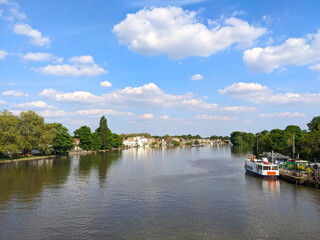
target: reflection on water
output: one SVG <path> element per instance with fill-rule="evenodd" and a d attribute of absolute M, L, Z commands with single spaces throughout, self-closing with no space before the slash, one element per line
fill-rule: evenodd
<path fill-rule="evenodd" d="M 295 239 L 300 235 L 304 239 L 316 239 L 320 233 L 319 229 L 314 227 L 320 224 L 320 191 L 290 184 L 280 181 L 266 181 L 246 175 L 243 166 L 248 150 L 223 146 L 196 148 L 186 147 L 176 148 L 146 149 L 142 148 L 125 150 L 118 152 L 98 153 L 72 156 L 68 159 L 60 159 L 0 164 L 0 239 L 212 239 Z"/>

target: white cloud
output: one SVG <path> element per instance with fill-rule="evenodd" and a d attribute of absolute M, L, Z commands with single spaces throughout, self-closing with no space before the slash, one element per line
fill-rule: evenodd
<path fill-rule="evenodd" d="M 82 91 L 70 92 L 60 92 L 53 89 L 45 89 L 39 93 L 40 96 L 52 99 L 56 101 L 70 101 L 90 104 L 115 106 L 118 108 L 126 108 L 130 106 L 144 108 L 150 107 L 155 108 L 163 108 L 178 107 L 196 111 L 203 110 L 207 110 L 211 111 L 217 109 L 218 104 L 209 103 L 199 99 L 194 99 L 192 93 L 187 93 L 180 95 L 167 94 L 154 83 L 150 83 L 139 87 L 127 87 L 123 89 L 115 90 L 114 92 L 98 96 L 95 95 L 89 92 Z"/>
<path fill-rule="evenodd" d="M 203 78 L 204 77 L 200 74 L 196 74 L 192 76 L 191 79 L 192 80 L 202 80 Z"/>
<path fill-rule="evenodd" d="M 227 112 L 252 112 L 256 111 L 256 108 L 254 107 L 238 106 L 231 106 L 229 107 L 222 107 L 221 110 Z"/>
<path fill-rule="evenodd" d="M 211 110 L 216 109 L 218 105 L 217 104 L 204 102 L 203 100 L 195 99 L 191 99 L 187 100 L 183 100 L 182 102 L 182 105 L 189 107 L 192 107 L 196 109 L 198 108 L 199 109 Z"/>
<path fill-rule="evenodd" d="M 259 114 L 258 117 L 261 118 L 265 118 L 282 117 L 303 117 L 306 115 L 298 112 L 279 112 L 277 113 L 273 113 L 263 114 Z"/>
<path fill-rule="evenodd" d="M 12 1 L 4 0 L 0 0 L 0 4 L 2 4 L 2 9 L 0 9 L 0 18 L 8 22 L 12 22 L 16 20 L 26 20 L 27 18 L 25 14 L 21 12 L 20 11 L 19 5 L 16 2 Z"/>
<path fill-rule="evenodd" d="M 88 55 L 83 55 L 85 56 L 76 56 L 69 59 L 69 61 L 73 63 L 86 64 L 94 64 L 94 60 L 92 56 Z"/>
<path fill-rule="evenodd" d="M 70 114 L 62 110 L 45 110 L 43 111 L 38 111 L 39 114 L 44 117 L 66 117 L 64 116 L 70 115 Z"/>
<path fill-rule="evenodd" d="M 315 71 L 320 71 L 320 64 L 315 65 L 311 66 L 310 65 L 309 69 Z"/>
<path fill-rule="evenodd" d="M 6 58 L 6 57 L 9 53 L 4 50 L 0 50 L 0 60 L 2 60 Z"/>
<path fill-rule="evenodd" d="M 195 119 L 202 120 L 218 120 L 227 121 L 236 120 L 239 118 L 235 117 L 222 116 L 216 115 L 197 115 L 196 114 Z"/>
<path fill-rule="evenodd" d="M 24 91 L 10 90 L 9 91 L 5 91 L 1 94 L 4 96 L 8 96 L 23 97 L 28 96 L 28 94 L 23 92 Z"/>
<path fill-rule="evenodd" d="M 68 76 L 72 77 L 85 76 L 96 76 L 107 73 L 107 71 L 96 64 L 95 64 L 92 56 L 85 55 L 87 56 L 79 56 L 73 57 L 69 59 L 69 62 L 73 63 L 73 65 L 68 64 L 56 65 L 48 65 L 44 67 L 34 68 L 33 69 L 34 71 L 42 73 L 42 74 L 60 76 Z"/>
<path fill-rule="evenodd" d="M 154 119 L 155 116 L 153 114 L 147 113 L 148 114 L 143 114 L 138 117 L 138 119 Z"/>
<path fill-rule="evenodd" d="M 98 103 L 104 100 L 102 99 L 104 98 L 96 96 L 93 94 L 88 92 L 82 91 L 70 92 L 72 93 L 59 92 L 53 89 L 49 88 L 50 89 L 45 89 L 41 92 L 40 92 L 39 96 L 44 97 L 50 98 L 55 100 L 56 101 L 69 101 L 87 103 Z"/>
<path fill-rule="evenodd" d="M 0 105 L 8 104 L 7 103 L 7 102 L 3 100 L 0 99 Z"/>
<path fill-rule="evenodd" d="M 100 86 L 105 87 L 110 87 L 113 85 L 111 83 L 107 81 L 102 81 L 104 82 L 100 82 Z"/>
<path fill-rule="evenodd" d="M 160 117 L 160 119 L 167 120 L 169 120 L 171 118 L 167 115 L 162 115 L 164 116 Z"/>
<path fill-rule="evenodd" d="M 249 98 L 257 95 L 259 96 L 263 94 L 267 94 L 269 91 L 267 87 L 258 83 L 251 83 L 237 82 L 239 83 L 234 83 L 231 85 L 223 89 L 218 89 L 219 93 L 224 95 L 228 95 L 232 97 L 239 98 Z"/>
<path fill-rule="evenodd" d="M 290 92 L 286 93 L 280 93 L 276 94 L 265 86 L 257 83 L 246 83 L 240 82 L 219 90 L 222 95 L 226 95 L 231 97 L 235 99 L 241 99 L 246 100 L 253 103 L 260 104 L 272 104 L 276 105 L 283 104 L 302 104 L 300 103 L 309 104 L 320 103 L 320 93 L 294 93 Z"/>
<path fill-rule="evenodd" d="M 22 54 L 22 59 L 28 61 L 50 61 L 56 58 L 51 54 L 50 53 L 34 52 L 29 52 L 27 53 L 23 55 Z"/>
<path fill-rule="evenodd" d="M 129 49 L 140 54 L 150 56 L 155 55 L 166 54 L 172 59 L 182 59 L 191 56 L 207 57 L 217 52 L 225 49 L 234 44 L 247 45 L 252 45 L 255 40 L 266 32 L 265 28 L 256 27 L 250 26 L 247 22 L 234 17 L 228 18 L 224 20 L 224 26 L 218 26 L 211 29 L 197 20 L 197 12 L 191 11 L 185 11 L 179 7 L 163 7 L 159 8 L 146 8 L 133 14 L 127 14 L 126 18 L 120 23 L 114 26 L 113 31 L 118 37 L 120 44 L 127 45 Z"/>
<path fill-rule="evenodd" d="M 244 51 L 243 59 L 250 70 L 256 72 L 267 72 L 269 73 L 278 68 L 284 65 L 303 65 L 312 64 L 316 63 L 320 61 L 320 31 L 316 32 L 318 33 L 312 35 L 310 34 L 305 38 L 290 38 L 285 41 L 282 45 L 276 46 L 270 46 L 263 48 L 255 48 L 248 50 Z"/>
<path fill-rule="evenodd" d="M 136 116 L 133 113 L 129 112 L 121 112 L 111 109 L 92 109 L 88 110 L 80 110 L 75 112 L 75 114 L 80 115 L 90 115 L 99 116 L 103 115 L 118 116 Z"/>
<path fill-rule="evenodd" d="M 35 108 L 50 109 L 54 109 L 55 107 L 56 106 L 50 105 L 42 101 L 32 101 L 34 102 L 30 102 L 18 104 L 13 104 L 13 107 L 18 108 Z"/>
<path fill-rule="evenodd" d="M 42 33 L 37 30 L 32 28 L 30 25 L 23 23 L 18 23 L 14 25 L 13 28 L 14 33 L 26 36 L 31 38 L 29 42 L 32 44 L 40 46 L 44 46 L 50 43 L 50 42 L 49 38 L 45 37 L 42 37 Z"/>

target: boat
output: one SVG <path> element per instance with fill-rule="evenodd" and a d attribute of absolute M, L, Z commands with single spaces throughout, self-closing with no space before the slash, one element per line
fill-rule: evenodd
<path fill-rule="evenodd" d="M 279 178 L 279 169 L 278 165 L 271 163 L 270 164 L 266 158 L 261 159 L 257 159 L 255 155 L 249 155 L 247 159 L 245 159 L 245 164 L 244 168 L 245 168 L 247 174 L 265 179 L 271 179 L 275 180 Z"/>

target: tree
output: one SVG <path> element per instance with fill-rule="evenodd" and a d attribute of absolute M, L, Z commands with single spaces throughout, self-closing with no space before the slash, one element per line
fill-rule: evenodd
<path fill-rule="evenodd" d="M 318 117 L 314 117 L 307 125 L 309 129 L 309 131 L 318 130 L 320 130 L 320 116 L 316 116 Z"/>
<path fill-rule="evenodd" d="M 22 148 L 22 144 L 23 142 L 22 137 L 18 132 L 19 119 L 10 112 L 7 110 L 3 110 L 5 111 L 0 112 L 0 154 L 1 152 L 10 157 L 19 153 Z"/>
<path fill-rule="evenodd" d="M 108 144 L 107 142 L 108 140 L 108 135 L 109 131 L 107 124 L 107 120 L 103 115 L 100 119 L 99 128 L 95 131 L 97 131 L 100 138 L 101 145 L 101 149 L 106 149 Z"/>
<path fill-rule="evenodd" d="M 61 124 L 59 123 L 53 123 L 55 124 L 51 124 L 51 125 L 54 130 L 54 137 L 52 143 L 53 150 L 54 150 L 56 154 L 60 154 L 64 153 L 68 151 L 72 148 L 73 144 L 73 139 L 71 135 L 69 133 L 68 129 Z"/>
<path fill-rule="evenodd" d="M 101 148 L 101 140 L 98 132 L 97 131 L 93 133 L 92 134 L 92 149 L 97 151 L 98 150 L 102 149 Z"/>
<path fill-rule="evenodd" d="M 79 146 L 83 149 L 88 150 L 92 150 L 93 148 L 93 138 L 91 133 L 91 129 L 89 127 L 85 126 L 81 126 L 80 128 L 75 130 L 74 133 L 74 137 L 80 139 L 80 143 Z"/>
<path fill-rule="evenodd" d="M 45 141 L 43 137 L 46 132 L 49 130 L 45 128 L 44 118 L 38 115 L 36 112 L 32 111 L 27 111 L 25 112 L 21 112 L 19 115 L 19 122 L 18 131 L 21 136 L 22 136 L 23 140 L 23 149 L 24 153 L 30 153 L 32 149 L 33 150 L 39 150 L 43 149 L 43 144 L 50 144 L 50 141 Z"/>

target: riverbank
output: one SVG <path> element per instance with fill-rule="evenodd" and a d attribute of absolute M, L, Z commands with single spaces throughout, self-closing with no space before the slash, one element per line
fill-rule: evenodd
<path fill-rule="evenodd" d="M 51 159 L 56 158 L 56 155 L 49 155 L 47 156 L 35 156 L 27 157 L 12 159 L 8 159 L 0 160 L 0 164 L 3 163 L 9 163 L 13 162 L 28 161 L 34 160 Z"/>
<path fill-rule="evenodd" d="M 46 155 L 42 156 L 34 156 L 18 158 L 8 159 L 0 159 L 0 164 L 3 163 L 8 163 L 24 161 L 40 160 L 47 159 L 53 159 L 62 156 L 56 155 Z M 109 149 L 94 151 L 90 150 L 90 151 L 83 150 L 75 151 L 71 151 L 67 154 L 69 155 L 82 154 L 88 154 L 100 152 L 121 151 L 119 150 L 125 149 L 123 148 L 112 148 L 114 149 Z M 64 154 L 63 156 L 65 156 Z"/>

